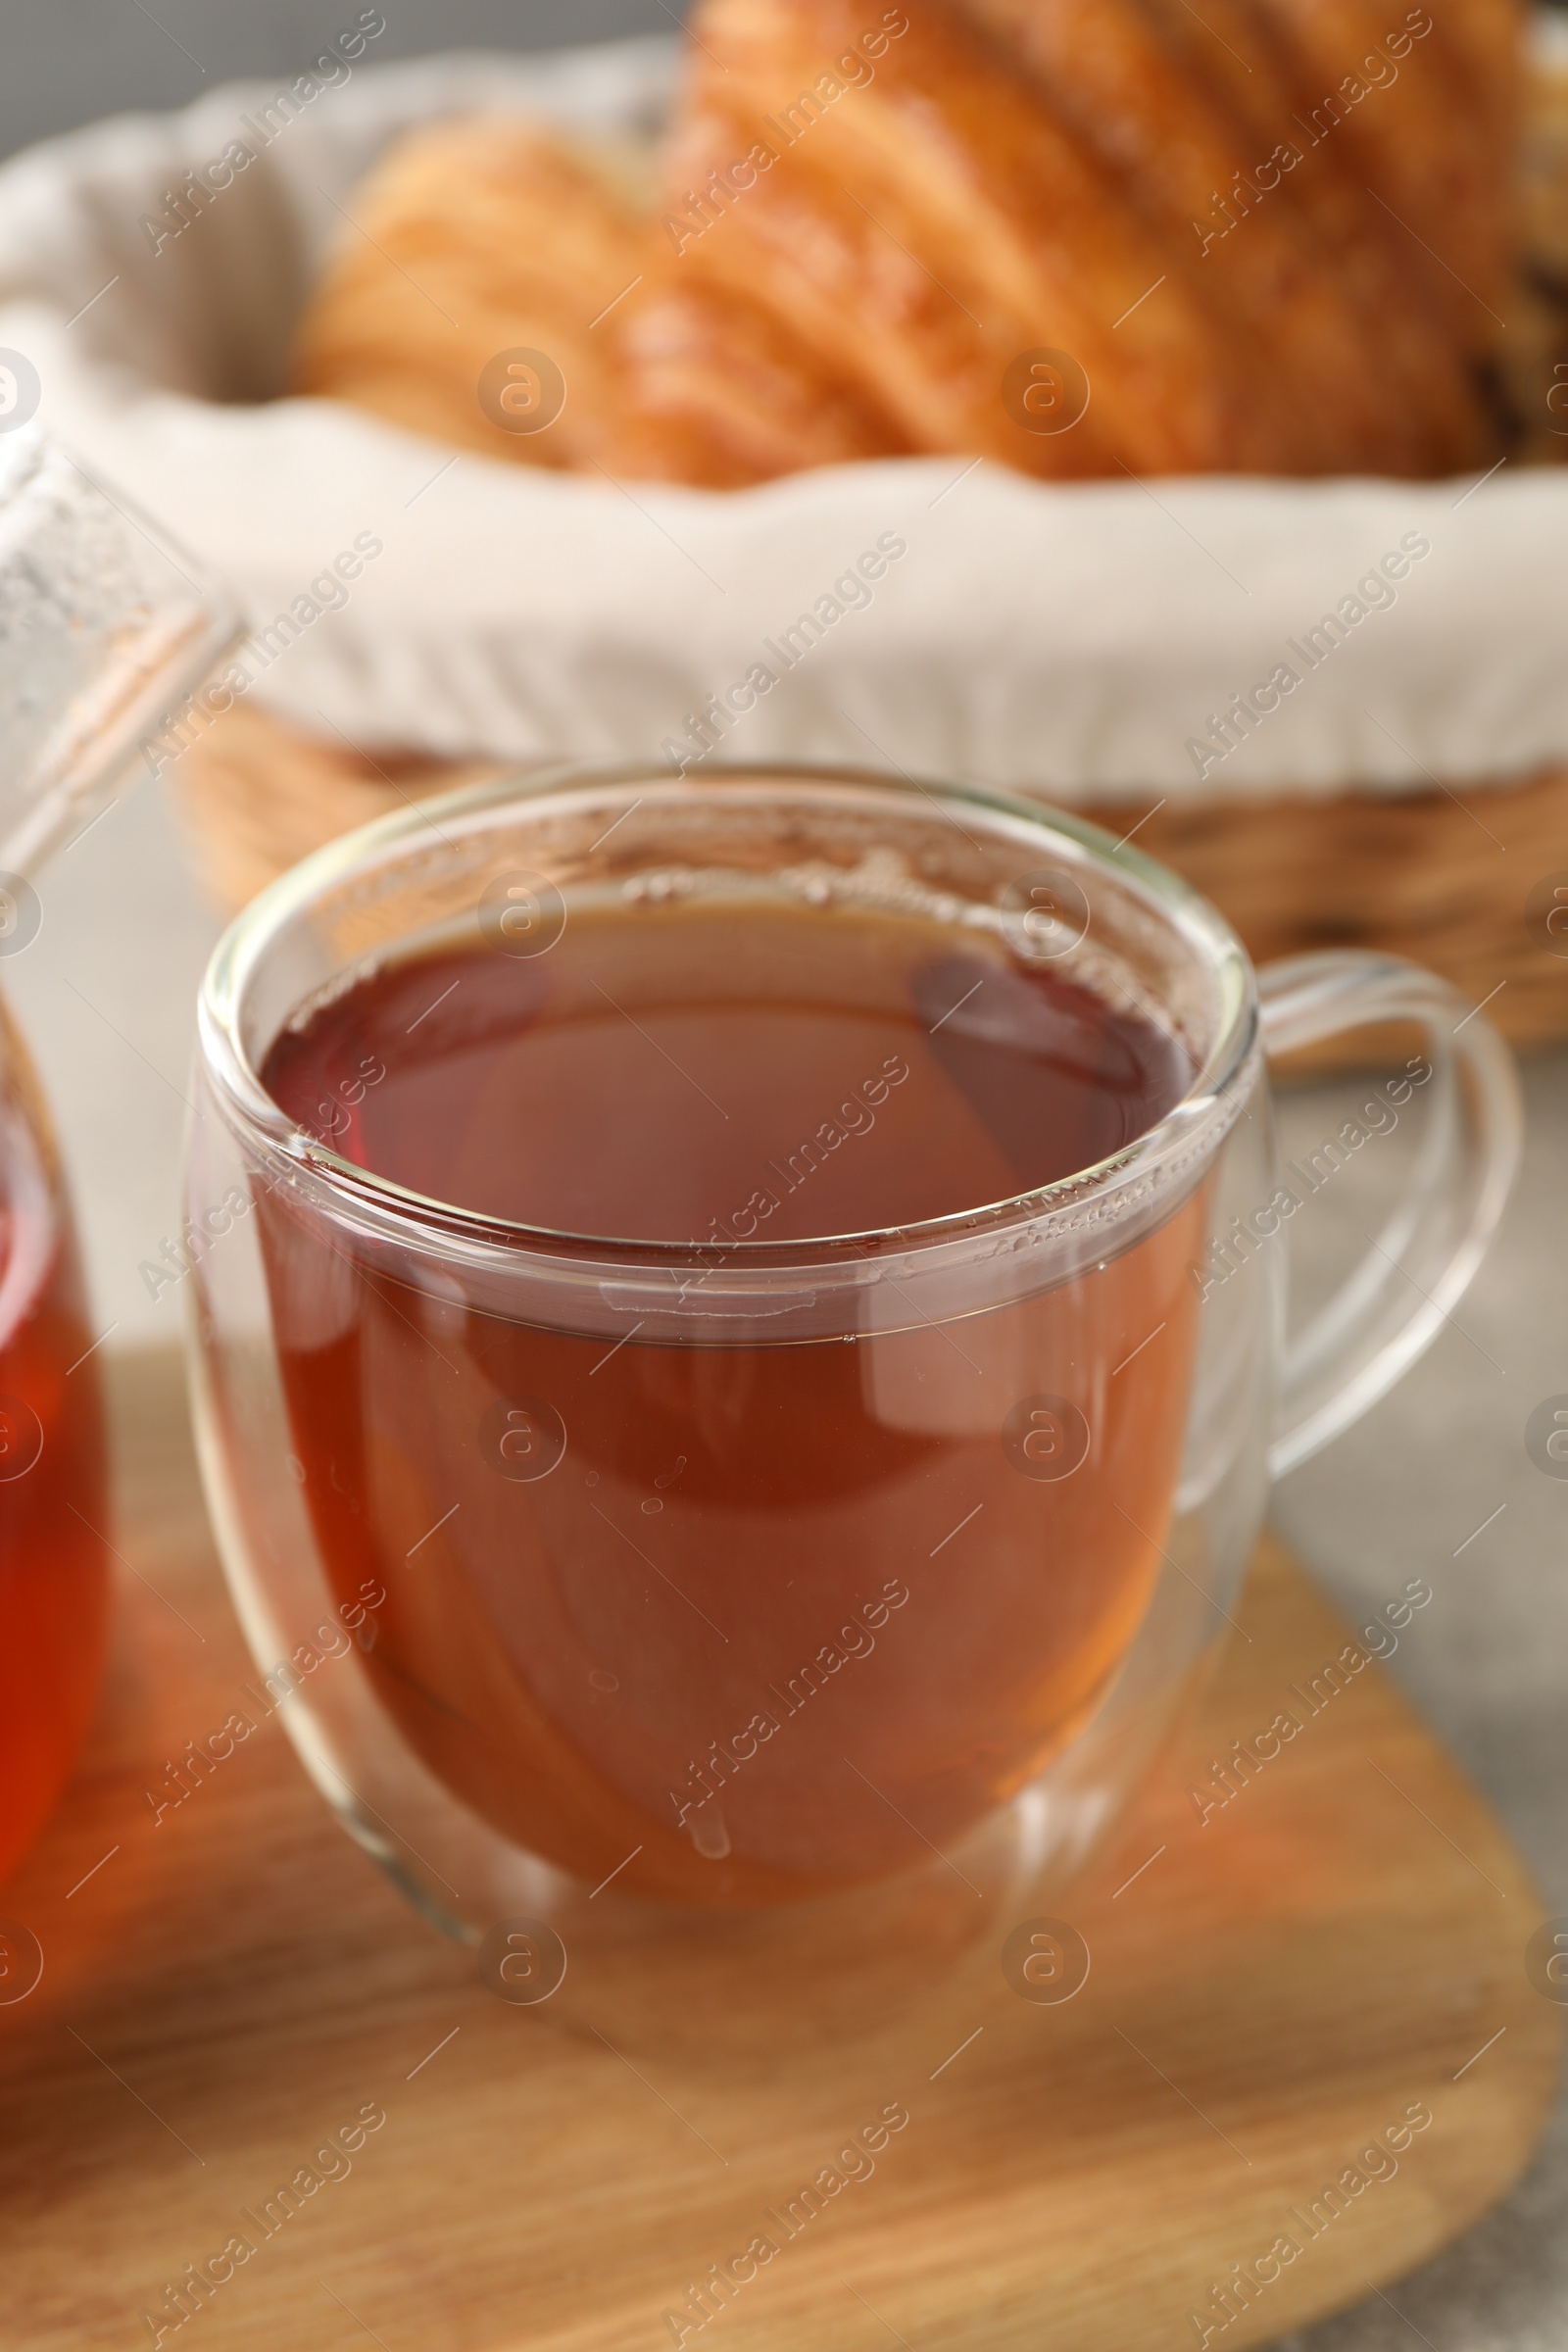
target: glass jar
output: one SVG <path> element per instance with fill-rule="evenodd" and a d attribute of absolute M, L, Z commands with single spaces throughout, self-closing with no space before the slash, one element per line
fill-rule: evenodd
<path fill-rule="evenodd" d="M 110 1575 L 108 1466 L 100 1358 L 89 1319 L 71 1209 L 43 1095 L 15 1025 L 0 1003 L 0 1880 L 28 1846 L 67 1779 L 96 1701 L 105 1653 Z M 33 942 L 46 910 L 31 877 L 55 845 L 90 817 L 164 709 L 202 677 L 234 630 L 231 612 L 191 564 L 31 427 L 8 432 L 0 418 L 0 971 Z"/>
<path fill-rule="evenodd" d="M 28 1845 L 63 1786 L 91 1714 L 101 1675 L 107 1625 L 109 1551 L 103 1535 L 108 1507 L 104 1411 L 73 1224 L 52 1135 L 21 1040 L 0 1006 L 0 1881 Z"/>

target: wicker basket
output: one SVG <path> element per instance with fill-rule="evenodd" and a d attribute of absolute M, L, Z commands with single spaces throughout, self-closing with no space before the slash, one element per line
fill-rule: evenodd
<path fill-rule="evenodd" d="M 1541 877 L 1568 869 L 1568 769 L 1458 796 L 1444 790 L 1395 796 L 1366 793 L 1143 808 L 1127 802 L 1090 811 L 1183 875 L 1225 913 L 1257 962 L 1323 946 L 1370 946 L 1398 953 L 1436 969 L 1479 1004 L 1517 1047 L 1541 1047 L 1568 1038 L 1568 967 L 1527 918 L 1527 898 Z M 503 772 L 493 764 L 455 764 L 388 756 L 380 763 L 291 729 L 253 706 L 237 705 L 184 755 L 173 773 L 203 877 L 221 905 L 233 911 L 299 858 L 359 824 L 445 790 Z"/>

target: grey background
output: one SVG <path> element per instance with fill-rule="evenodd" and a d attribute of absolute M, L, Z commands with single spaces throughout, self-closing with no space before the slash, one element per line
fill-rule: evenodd
<path fill-rule="evenodd" d="M 1427 1577 L 1435 1593 L 1390 1665 L 1503 1816 L 1558 1913 L 1568 1914 L 1568 1485 L 1544 1478 L 1525 1457 L 1522 1430 L 1534 1404 L 1568 1385 L 1568 1054 L 1539 1058 L 1528 1072 L 1531 1130 L 1526 1173 L 1494 1256 L 1426 1360 L 1364 1423 L 1280 1489 L 1275 1511 L 1290 1539 L 1348 1609 L 1374 1609 L 1411 1576 Z M 196 984 L 220 924 L 195 885 L 162 793 L 142 782 L 43 876 L 44 931 L 4 976 L 54 1099 L 85 1235 L 97 1317 L 113 1348 L 177 1336 L 180 1300 L 167 1290 L 155 1305 L 136 1271 L 177 1228 L 178 1165 Z M 211 1 L 120 0 L 0 0 L 0 153 L 121 108 L 176 106 L 230 74 L 297 73 L 322 38 L 354 23 L 361 0 L 279 0 L 266 7 Z M 1568 2120 L 1560 2115 L 1545 2151 L 1505 2206 L 1440 2260 L 1366 2305 L 1291 2341 L 1290 2352 L 1391 2352 L 1424 2342 L 1435 2352 L 1568 2352 Z M 389 4 L 377 58 L 461 46 L 525 48 L 658 29 L 670 21 L 660 0 L 447 0 L 440 8 Z M 1347 1181 L 1362 1188 L 1292 1226 L 1312 1289 L 1354 1243 L 1376 1194 L 1398 1182 L 1398 1156 L 1381 1143 Z M 1289 1136 L 1309 1144 L 1332 1126 L 1332 1101 L 1312 1094 L 1288 1106 Z"/>
<path fill-rule="evenodd" d="M 323 41 L 355 24 L 366 0 L 0 0 L 0 155 L 118 111 L 177 108 L 224 79 L 252 75 L 288 77 L 305 70 Z M 385 30 L 371 52 L 378 61 L 455 49 L 529 50 L 667 29 L 686 13 L 678 0 L 384 0 Z"/>

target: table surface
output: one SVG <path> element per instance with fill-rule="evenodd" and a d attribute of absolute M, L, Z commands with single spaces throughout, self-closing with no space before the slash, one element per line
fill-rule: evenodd
<path fill-rule="evenodd" d="M 108 1698 L 68 1801 L 7 1888 L 6 1904 L 42 1947 L 42 1981 L 0 2017 L 0 2259 L 7 2352 L 117 2352 L 193 2257 L 218 2273 L 199 2331 L 207 2352 L 335 2351 L 363 2328 L 393 2352 L 648 2352 L 715 2254 L 764 2232 L 782 2260 L 724 2319 L 733 2352 L 864 2352 L 886 2332 L 924 2352 L 1173 2352 L 1231 2267 L 1290 2241 L 1223 2336 L 1239 2352 L 1279 2327 L 1389 2284 L 1489 2209 L 1529 2159 L 1556 2090 L 1564 2023 L 1518 1965 L 1539 1903 L 1497 1823 L 1375 1664 L 1322 1705 L 1301 1701 L 1302 1737 L 1221 1818 L 1200 1823 L 1189 1795 L 1214 1757 L 1343 1652 L 1348 1627 L 1276 1546 L 1262 1546 L 1218 1669 L 1171 1751 L 1064 1901 L 1086 1972 L 1069 2000 L 1035 2002 L 999 1960 L 1036 1902 L 1015 1886 L 1003 1911 L 959 1899 L 952 1964 L 911 1984 L 892 1928 L 863 1947 L 853 2036 L 797 2036 L 816 1986 L 744 1941 L 731 1960 L 755 2001 L 724 2051 L 679 1955 L 646 1938 L 630 2006 L 585 1949 L 543 2017 L 497 2001 L 470 1954 L 435 1936 L 342 1836 L 271 1718 L 155 1826 L 146 1792 L 194 1724 L 223 1722 L 248 1669 L 201 1507 L 177 1353 L 162 1350 L 111 1366 L 122 1572 Z M 892 2093 L 911 2129 L 807 2235 L 799 2187 Z M 361 2114 L 380 2123 L 353 2187 L 322 2125 Z M 243 2284 L 206 2258 L 240 2230 Z"/>
<path fill-rule="evenodd" d="M 1502 1816 L 1556 1912 L 1568 1913 L 1568 1485 L 1543 1477 L 1524 1453 L 1524 1425 L 1537 1402 L 1568 1388 L 1568 1054 L 1528 1067 L 1529 1141 L 1524 1174 L 1492 1259 L 1426 1359 L 1363 1423 L 1280 1487 L 1275 1519 L 1349 1614 L 1377 1606 L 1411 1576 L 1425 1576 L 1436 1593 L 1389 1665 Z M 149 1299 L 135 1270 L 177 1218 L 176 1166 L 195 982 L 218 926 L 189 884 L 166 811 L 146 789 L 112 812 L 44 877 L 45 928 L 31 950 L 7 968 L 7 986 L 37 1051 L 58 1108 L 85 1227 L 100 1326 L 120 1323 L 110 1346 L 174 1337 L 175 1307 Z M 1379 2299 L 1289 2341 L 1281 2352 L 1376 2352 L 1424 2340 L 1441 2352 L 1561 2352 L 1568 2340 L 1568 2106 L 1563 2108 L 1534 2167 L 1507 2202 L 1461 2242 Z M 1304 1286 L 1311 1288 L 1370 1222 L 1371 1195 L 1397 1184 L 1401 1140 L 1394 1137 L 1355 1163 L 1348 1197 L 1328 1190 L 1292 1227 Z M 1310 1089 L 1284 1106 L 1289 1149 L 1331 1132 L 1337 1089 Z"/>
<path fill-rule="evenodd" d="M 1375 1605 L 1407 1575 L 1424 1575 L 1436 1597 L 1390 1666 L 1506 1822 L 1555 1915 L 1568 1911 L 1568 1484 L 1543 1475 L 1526 1456 L 1523 1433 L 1534 1406 L 1568 1388 L 1568 1056 L 1556 1054 L 1526 1065 L 1528 1139 L 1524 1170 L 1494 1253 L 1431 1353 L 1362 1424 L 1283 1483 L 1275 1495 L 1274 1522 L 1348 1611 Z M 1439 2352 L 1562 2352 L 1568 2340 L 1568 2111 L 1566 2101 L 1532 2170 L 1513 2195 L 1486 2224 L 1394 2291 L 1397 2314 L 1376 2301 L 1282 2345 L 1279 2352 L 1387 2352 L 1426 2339 Z M 1370 1225 L 1365 1189 L 1355 1200 L 1321 1198 L 1340 1230 L 1305 1228 L 1308 1277 Z M 1333 1131 L 1325 1110 L 1344 1089 L 1317 1090 L 1286 1105 L 1287 1132 L 1303 1142 Z M 1355 1172 L 1363 1187 L 1395 1175 L 1370 1165 Z"/>

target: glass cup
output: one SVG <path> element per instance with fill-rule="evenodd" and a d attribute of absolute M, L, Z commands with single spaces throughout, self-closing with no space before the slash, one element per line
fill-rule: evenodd
<path fill-rule="evenodd" d="M 1144 1777 L 1218 1653 L 1275 1473 L 1301 1460 L 1368 1407 L 1431 1339 L 1474 1271 L 1507 1196 L 1520 1143 L 1516 1082 L 1505 1047 L 1444 982 L 1382 955 L 1311 955 L 1255 976 L 1222 918 L 1173 875 L 1076 817 L 992 793 L 845 770 L 767 764 L 678 779 L 660 769 L 570 770 L 470 790 L 340 840 L 264 893 L 220 944 L 203 991 L 187 1210 L 196 1261 L 190 1353 L 203 1470 L 232 1590 L 259 1668 L 250 1715 L 277 1710 L 332 1809 L 429 1918 L 472 1944 L 497 1994 L 635 2041 L 738 2044 L 857 2028 L 993 1956 L 1018 1920 L 1050 1911 Z M 878 908 L 919 915 L 1130 1004 L 1183 1045 L 1196 1076 L 1167 1116 L 1108 1158 L 1037 1192 L 898 1230 L 778 1245 L 739 1217 L 710 1243 L 629 1243 L 519 1227 L 399 1188 L 292 1123 L 259 1078 L 274 1040 L 388 959 L 432 947 L 548 956 L 574 912 L 692 895 L 788 906 L 826 926 Z M 1287 1342 L 1285 1227 L 1313 1179 L 1279 1164 L 1264 1056 L 1394 1022 L 1422 1040 L 1383 1096 L 1422 1123 L 1411 1184 L 1346 1288 Z M 383 1065 L 360 1069 L 319 1111 L 327 1135 L 344 1136 Z"/>

